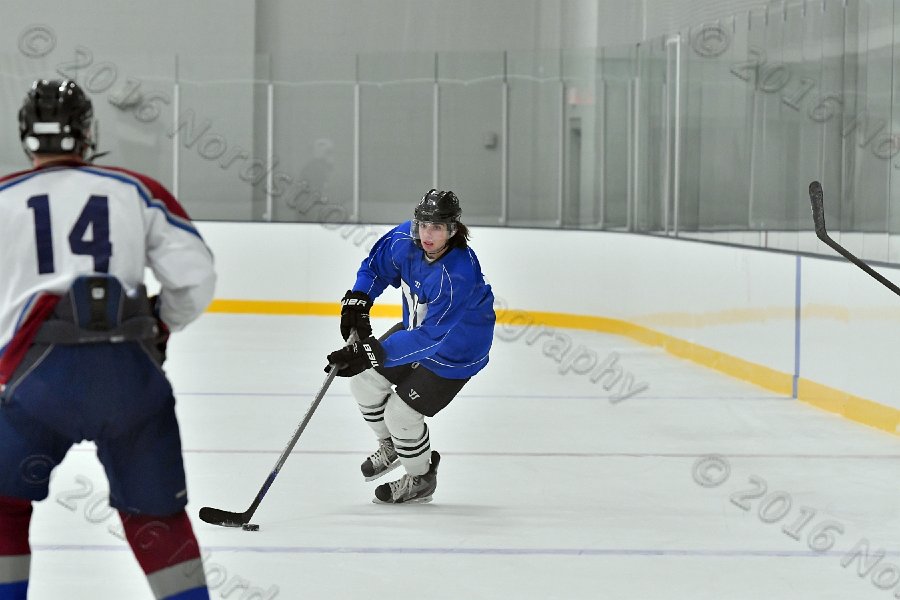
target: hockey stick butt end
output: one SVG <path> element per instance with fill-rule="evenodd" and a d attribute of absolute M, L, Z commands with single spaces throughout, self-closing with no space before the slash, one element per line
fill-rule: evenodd
<path fill-rule="evenodd" d="M 824 211 L 824 196 L 822 186 L 819 181 L 812 181 L 809 185 L 809 194 L 815 230 L 817 235 L 820 239 L 827 234 L 825 226 Z"/>
<path fill-rule="evenodd" d="M 823 191 L 822 186 L 820 182 L 814 179 L 809 185 L 809 193 L 811 198 L 815 196 L 821 198 L 823 195 Z"/>

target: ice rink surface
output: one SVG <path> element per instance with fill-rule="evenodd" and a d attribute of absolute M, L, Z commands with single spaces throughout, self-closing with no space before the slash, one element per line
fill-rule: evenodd
<path fill-rule="evenodd" d="M 587 373 L 565 372 L 546 344 L 554 338 L 495 340 L 490 363 L 430 425 L 432 447 L 443 455 L 434 502 L 426 505 L 386 506 L 371 503 L 376 482 L 363 482 L 358 466 L 376 447 L 374 436 L 360 417 L 345 380 L 336 380 L 252 520 L 261 527 L 254 533 L 206 525 L 196 516 L 203 505 L 238 511 L 247 509 L 324 381 L 324 355 L 340 345 L 337 318 L 208 314 L 172 340 L 167 370 L 176 388 L 189 486 L 189 513 L 203 548 L 211 598 L 305 600 L 347 599 L 674 600 L 872 600 L 893 598 L 900 580 L 900 517 L 897 488 L 900 453 L 898 439 L 622 338 L 578 331 L 556 332 L 602 359 L 611 359 L 646 390 L 619 402 Z M 54 474 L 49 498 L 37 506 L 31 532 L 33 553 L 30 599 L 150 600 L 149 587 L 118 530 L 120 522 L 105 502 L 108 488 L 91 443 L 77 445 Z M 376 333 L 393 323 L 375 319 Z"/>

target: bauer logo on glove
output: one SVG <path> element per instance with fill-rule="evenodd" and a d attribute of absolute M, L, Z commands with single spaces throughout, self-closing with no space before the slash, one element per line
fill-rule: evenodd
<path fill-rule="evenodd" d="M 359 305 L 360 307 L 364 307 L 368 304 L 368 300 L 362 299 L 351 298 L 343 299 L 342 306 L 350 306 Z"/>
<path fill-rule="evenodd" d="M 380 366 L 379 361 L 374 352 L 373 347 L 368 344 L 363 343 L 363 348 L 366 352 L 372 367 L 376 367 Z"/>
<path fill-rule="evenodd" d="M 327 357 L 328 365 L 324 371 L 329 372 L 331 366 L 335 364 L 338 368 L 337 376 L 344 377 L 352 377 L 368 369 L 382 366 L 384 362 L 385 352 L 378 340 L 371 336 L 330 353 Z"/>
<path fill-rule="evenodd" d="M 357 291 L 348 290 L 345 294 L 341 301 L 342 302 L 340 330 L 344 340 L 348 340 L 351 330 L 355 329 L 360 339 L 364 339 L 372 335 L 369 312 L 371 308 L 371 299 L 366 293 Z"/>

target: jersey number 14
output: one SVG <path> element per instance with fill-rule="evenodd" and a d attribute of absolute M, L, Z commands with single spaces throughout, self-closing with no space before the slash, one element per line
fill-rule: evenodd
<path fill-rule="evenodd" d="M 109 219 L 108 200 L 107 196 L 91 195 L 67 237 L 72 254 L 87 255 L 93 258 L 95 272 L 107 273 L 109 269 L 109 260 L 112 253 L 112 245 L 109 238 Z M 39 275 L 55 272 L 49 199 L 47 194 L 31 196 L 26 203 L 33 211 Z M 91 238 L 86 239 L 89 226 L 91 230 Z"/>

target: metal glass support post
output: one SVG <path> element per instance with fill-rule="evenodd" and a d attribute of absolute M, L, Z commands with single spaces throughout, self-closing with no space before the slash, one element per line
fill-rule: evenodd
<path fill-rule="evenodd" d="M 359 66 L 359 55 L 357 54 L 355 58 L 355 74 L 353 108 L 353 162 L 352 169 L 353 173 L 352 190 L 353 213 L 351 218 L 353 222 L 360 222 L 361 217 L 360 204 L 360 129 L 361 109 Z"/>
<path fill-rule="evenodd" d="M 675 117 L 673 175 L 673 189 L 672 193 L 673 201 L 673 233 L 677 238 L 679 230 L 680 176 L 681 134 L 681 43 L 681 37 L 679 34 L 676 38 L 677 42 L 675 46 L 675 79 L 674 83 L 675 95 Z"/>
<path fill-rule="evenodd" d="M 639 192 L 640 188 L 640 146 L 641 124 L 641 43 L 636 44 L 636 53 L 637 71 L 636 76 L 633 82 L 634 90 L 633 94 L 634 108 L 634 112 L 633 133 L 634 137 L 633 150 L 633 167 L 632 171 L 633 183 L 633 190 L 629 218 L 629 232 L 638 229 L 638 207 L 640 200 Z"/>
<path fill-rule="evenodd" d="M 669 113 L 669 99 L 668 86 L 667 82 L 663 82 L 662 86 L 662 111 L 665 133 L 663 167 L 663 182 L 661 202 L 661 213 L 662 233 L 668 236 L 668 225 L 670 186 L 671 167 L 670 169 L 671 151 L 670 147 L 671 141 L 671 121 Z M 668 50 L 667 57 L 666 77 L 668 80 Z"/>
<path fill-rule="evenodd" d="M 558 173 L 557 198 L 557 211 L 556 226 L 561 227 L 563 223 L 564 202 L 565 190 L 565 152 L 566 124 L 565 120 L 566 114 L 566 88 L 563 71 L 563 52 L 560 48 L 559 53 L 559 106 L 558 125 L 559 129 L 558 136 L 558 159 L 557 163 Z"/>
<path fill-rule="evenodd" d="M 179 197 L 179 189 L 180 133 L 179 120 L 180 102 L 179 66 L 177 53 L 175 57 L 173 91 L 173 124 L 174 134 L 172 138 L 173 148 L 172 195 L 177 198 Z"/>
<path fill-rule="evenodd" d="M 598 206 L 599 216 L 596 224 L 599 228 L 603 228 L 605 224 L 605 143 L 606 121 L 606 96 L 607 90 L 606 81 L 601 77 L 599 81 L 599 93 L 597 99 L 598 110 L 597 129 L 597 138 L 599 142 L 597 146 L 597 155 L 598 175 L 597 179 L 599 187 L 598 192 Z"/>
<path fill-rule="evenodd" d="M 662 207 L 663 231 L 665 235 L 669 235 L 670 217 L 670 210 L 672 191 L 672 177 L 673 173 L 672 164 L 672 111 L 670 91 L 673 87 L 673 75 L 671 45 L 680 43 L 680 39 L 677 35 L 666 39 L 665 43 L 666 57 L 666 76 L 664 86 L 664 104 L 663 111 L 665 122 L 665 146 L 664 153 L 665 157 L 664 166 L 663 198 Z"/>
<path fill-rule="evenodd" d="M 501 171 L 500 175 L 501 181 L 501 202 L 499 222 L 502 225 L 506 225 L 508 220 L 508 205 L 509 201 L 508 178 L 508 169 L 509 153 L 508 149 L 509 135 L 509 86 L 507 76 L 507 53 L 505 50 L 502 55 L 501 111 Z"/>
<path fill-rule="evenodd" d="M 435 51 L 434 58 L 433 104 L 432 127 L 432 188 L 438 189 L 439 171 L 439 134 L 440 91 L 438 79 L 438 60 L 439 54 Z"/>
<path fill-rule="evenodd" d="M 626 148 L 627 155 L 626 166 L 626 221 L 625 225 L 627 231 L 631 231 L 632 221 L 632 210 L 634 191 L 634 178 L 633 174 L 635 169 L 634 162 L 635 129 L 634 116 L 634 81 L 633 79 L 628 82 L 626 100 L 627 107 L 626 122 L 627 141 Z"/>
<path fill-rule="evenodd" d="M 266 147 L 266 163 L 269 167 L 267 172 L 266 183 L 266 210 L 264 216 L 264 221 L 272 221 L 274 210 L 273 202 L 274 176 L 274 170 L 273 166 L 274 156 L 274 85 L 271 79 L 271 65 L 270 63 L 269 74 L 269 81 L 267 85 L 267 115 L 266 134 L 267 138 Z"/>

